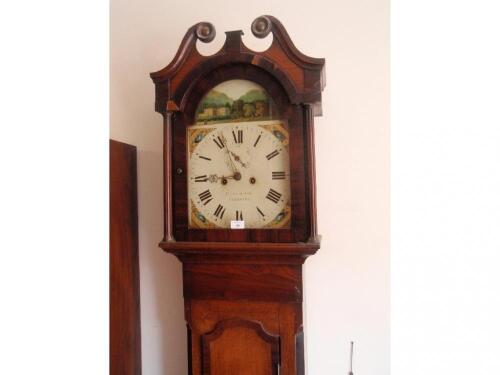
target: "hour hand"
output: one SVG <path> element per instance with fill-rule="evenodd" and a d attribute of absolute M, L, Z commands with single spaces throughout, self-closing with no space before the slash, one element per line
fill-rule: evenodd
<path fill-rule="evenodd" d="M 212 183 L 216 183 L 220 180 L 224 185 L 227 184 L 227 180 L 230 179 L 234 179 L 234 176 L 219 176 L 216 174 L 212 174 L 208 177 L 208 181 Z"/>

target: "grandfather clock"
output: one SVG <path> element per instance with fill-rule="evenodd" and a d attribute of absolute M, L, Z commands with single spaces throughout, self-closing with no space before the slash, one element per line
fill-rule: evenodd
<path fill-rule="evenodd" d="M 311 58 L 298 51 L 281 23 L 273 16 L 261 16 L 252 23 L 251 30 L 256 37 L 263 38 L 272 32 L 273 44 L 263 52 L 252 51 L 243 44 L 241 30 L 226 32 L 225 45 L 213 56 L 203 56 L 196 49 L 197 40 L 208 43 L 216 36 L 214 26 L 203 21 L 188 30 L 172 62 L 160 71 L 151 73 L 156 89 L 155 109 L 164 116 L 164 237 L 160 244 L 162 249 L 177 256 L 183 264 L 183 290 L 188 333 L 189 375 L 289 375 L 304 374 L 304 357 L 302 321 L 302 263 L 320 248 L 320 240 L 317 233 L 314 144 L 314 116 L 321 114 L 321 93 L 324 86 L 324 59 Z"/>

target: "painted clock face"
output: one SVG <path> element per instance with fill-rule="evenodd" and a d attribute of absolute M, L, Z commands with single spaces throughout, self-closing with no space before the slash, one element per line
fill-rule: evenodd
<path fill-rule="evenodd" d="M 196 123 L 187 127 L 188 175 L 188 215 L 190 228 L 217 229 L 241 227 L 247 228 L 277 229 L 290 227 L 291 211 L 289 151 L 289 134 L 286 121 L 280 119 L 274 103 L 262 87 L 250 81 L 240 80 L 231 80 L 222 83 L 212 89 L 201 101 L 197 110 Z"/>

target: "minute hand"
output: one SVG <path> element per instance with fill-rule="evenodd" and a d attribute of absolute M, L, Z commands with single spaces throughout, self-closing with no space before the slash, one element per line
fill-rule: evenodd
<path fill-rule="evenodd" d="M 233 173 L 237 173 L 238 172 L 235 165 L 234 164 L 231 157 L 230 152 L 227 146 L 227 142 L 224 136 L 221 133 L 221 136 L 222 142 L 224 146 L 229 159 L 233 170 Z"/>
<path fill-rule="evenodd" d="M 234 152 L 230 151 L 231 155 L 234 157 L 235 161 L 239 162 L 245 169 L 247 167 L 247 163 L 242 162 L 240 157 L 236 154 Z"/>

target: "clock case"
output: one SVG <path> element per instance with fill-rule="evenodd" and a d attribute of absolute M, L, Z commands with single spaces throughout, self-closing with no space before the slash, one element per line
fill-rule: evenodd
<path fill-rule="evenodd" d="M 272 33 L 273 41 L 270 47 L 262 52 L 251 51 L 242 43 L 242 30 L 226 32 L 225 44 L 215 55 L 203 56 L 196 49 L 197 41 L 208 43 L 215 38 L 215 27 L 204 21 L 188 29 L 172 62 L 159 71 L 150 74 L 155 86 L 155 110 L 163 115 L 164 201 L 164 238 L 159 244 L 162 249 L 177 256 L 183 263 L 183 282 L 186 320 L 188 325 L 189 374 L 226 373 L 228 368 L 214 369 L 214 363 L 224 367 L 224 358 L 213 358 L 227 351 L 217 349 L 223 342 L 224 332 L 252 331 L 261 345 L 269 345 L 269 353 L 251 361 L 259 361 L 274 374 L 280 365 L 281 375 L 303 374 L 302 297 L 302 264 L 308 256 L 313 254 L 320 248 L 320 239 L 317 233 L 314 143 L 314 116 L 321 115 L 321 93 L 324 87 L 324 59 L 312 58 L 304 55 L 295 47 L 282 24 L 273 16 L 261 16 L 252 23 L 252 34 L 261 39 Z M 288 121 L 290 136 L 289 146 L 292 215 L 290 229 L 192 229 L 188 227 L 186 126 L 194 123 L 198 102 L 217 84 L 232 79 L 250 80 L 262 86 L 274 100 L 283 118 Z M 226 349 L 229 354 L 252 344 L 247 334 L 245 342 L 234 339 Z M 252 367 L 242 361 L 239 374 L 246 374 Z"/>
<path fill-rule="evenodd" d="M 314 241 L 317 235 L 316 225 L 313 116 L 321 113 L 321 94 L 324 84 L 324 60 L 305 56 L 296 49 L 281 23 L 272 16 L 263 16 L 254 21 L 252 31 L 256 37 L 264 38 L 272 31 L 273 43 L 266 51 L 256 52 L 249 49 L 242 43 L 242 30 L 226 32 L 226 41 L 220 51 L 211 56 L 203 56 L 196 50 L 196 41 L 211 42 L 215 36 L 215 29 L 210 23 L 198 23 L 188 30 L 173 61 L 163 69 L 151 75 L 156 87 L 155 109 L 164 116 L 164 161 L 165 189 L 164 205 L 165 217 L 165 242 L 177 241 L 206 242 L 292 243 Z M 290 229 L 193 229 L 188 227 L 186 126 L 194 123 L 198 104 L 207 92 L 218 84 L 231 79 L 250 80 L 262 86 L 274 100 L 283 119 L 288 121 L 290 133 L 289 143 L 292 215 Z"/>

